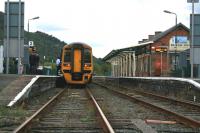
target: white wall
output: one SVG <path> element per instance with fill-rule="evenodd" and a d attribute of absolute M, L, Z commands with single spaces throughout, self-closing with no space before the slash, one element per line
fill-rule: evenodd
<path fill-rule="evenodd" d="M 3 46 L 0 46 L 0 73 L 3 73 Z"/>

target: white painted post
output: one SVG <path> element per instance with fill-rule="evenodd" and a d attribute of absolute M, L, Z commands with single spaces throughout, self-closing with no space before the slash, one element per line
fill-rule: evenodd
<path fill-rule="evenodd" d="M 132 54 L 133 58 L 133 76 L 135 76 L 136 66 L 136 64 L 135 53 Z"/>
<path fill-rule="evenodd" d="M 120 74 L 122 78 L 123 76 L 123 57 L 121 57 L 121 63 L 120 61 L 121 67 L 121 73 Z"/>
<path fill-rule="evenodd" d="M 131 74 L 132 61 L 131 57 L 131 53 L 129 53 L 129 77 L 133 76 Z"/>
<path fill-rule="evenodd" d="M 126 53 L 125 57 L 126 55 L 126 77 L 128 77 L 128 55 Z"/>

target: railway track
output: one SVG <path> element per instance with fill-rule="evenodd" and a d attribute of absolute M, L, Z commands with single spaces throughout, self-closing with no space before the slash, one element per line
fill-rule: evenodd
<path fill-rule="evenodd" d="M 92 133 L 97 132 L 97 133 L 102 132 L 107 132 L 114 133 L 114 131 L 110 125 L 108 121 L 98 105 L 96 101 L 89 90 L 90 89 L 83 89 L 69 88 L 62 91 L 61 91 L 55 96 L 50 100 L 41 108 L 26 121 L 21 125 L 14 131 L 15 133 L 22 132 L 49 132 L 47 133 L 54 132 L 71 132 L 75 133 L 82 132 Z M 96 108 L 92 108 L 91 101 L 93 101 L 92 103 L 94 104 Z M 95 112 L 98 112 L 96 117 Z"/>
<path fill-rule="evenodd" d="M 5 110 L 3 114 L 0 114 L 0 133 L 9 133 L 14 131 L 17 127 L 37 110 L 45 104 L 50 98 L 54 96 L 54 94 L 58 92 L 61 89 L 59 88 L 54 88 L 49 90 L 48 90 L 43 93 L 42 94 L 31 98 L 25 102 L 18 106 L 13 108 L 7 108 L 3 109 Z M 2 106 L 1 110 L 3 108 Z"/>
<path fill-rule="evenodd" d="M 137 95 L 128 89 L 122 89 L 120 96 L 116 95 L 119 91 L 108 89 L 108 84 L 106 88 L 95 84 L 91 84 L 86 88 L 79 89 L 73 88 L 64 89 L 55 96 L 50 100 L 27 120 L 14 131 L 15 133 L 22 132 L 49 132 L 70 132 L 77 133 L 88 132 L 86 133 L 95 132 L 124 133 L 124 132 L 129 133 L 143 133 L 170 132 L 189 132 L 191 133 L 200 131 L 196 128 L 192 128 L 191 129 L 189 124 L 181 121 L 172 114 L 165 113 L 153 110 L 149 108 L 149 105 L 141 106 L 138 101 L 132 100 L 127 99 L 127 97 L 137 97 L 137 99 L 150 102 L 157 102 L 155 106 L 160 106 L 159 100 L 152 99 L 147 99 L 148 97 L 137 94 Z M 161 122 L 168 122 L 166 123 L 160 123 L 155 124 L 155 120 L 161 120 Z M 196 127 L 197 126 L 192 125 L 192 127 Z M 169 122 L 175 122 L 173 123 L 167 123 Z M 150 98 L 153 96 L 148 96 Z"/>
<path fill-rule="evenodd" d="M 191 119 L 193 119 L 197 121 L 200 121 L 200 105 L 196 103 L 189 101 L 182 100 L 178 100 L 176 99 L 163 96 L 151 93 L 140 91 L 132 89 L 124 88 L 126 87 L 121 87 L 121 91 L 125 92 L 123 93 L 128 93 L 133 96 L 136 95 L 140 95 L 142 99 L 150 101 L 155 104 L 159 106 L 159 105 L 164 107 L 168 109 L 169 110 L 176 111 L 181 114 L 187 117 L 191 117 Z M 167 106 L 162 106 L 165 105 Z"/>
<path fill-rule="evenodd" d="M 119 97 L 115 95 L 104 89 L 101 89 L 103 88 L 96 85 L 92 84 L 89 86 L 96 89 L 91 89 L 92 92 L 95 98 L 98 99 L 99 106 L 101 107 L 105 115 L 109 121 L 111 125 L 116 133 L 142 133 L 142 132 L 135 124 L 136 119 L 134 119 L 138 116 L 136 116 L 136 112 L 140 112 L 142 113 L 144 110 L 144 108 L 138 108 L 136 104 L 136 106 L 133 105 L 133 103 L 125 99 Z M 150 133 L 152 129 L 149 129 Z M 142 114 L 140 115 L 144 116 L 144 114 Z M 143 122 L 142 124 L 144 124 Z M 148 133 L 147 131 L 146 133 Z"/>
<path fill-rule="evenodd" d="M 199 120 L 200 114 L 199 105 L 194 104 L 190 102 L 181 101 L 157 95 L 151 94 L 153 93 L 148 93 L 142 92 L 135 90 L 117 86 L 114 85 L 114 87 L 110 85 L 106 84 L 106 87 L 104 86 L 102 86 L 102 82 L 100 86 L 104 87 L 113 93 L 113 92 L 119 95 L 129 99 L 135 102 L 141 103 L 141 104 L 154 109 L 154 110 L 164 112 L 164 114 L 169 114 L 171 118 L 173 118 L 179 123 L 185 124 L 187 126 L 195 128 L 195 131 L 199 132 L 198 128 L 200 127 L 200 123 Z"/>
<path fill-rule="evenodd" d="M 101 98 L 96 100 L 92 93 L 90 90 L 94 91 L 95 89 L 92 87 L 91 89 L 87 88 L 81 89 L 69 88 L 65 90 L 60 92 L 49 101 L 41 108 L 26 121 L 21 125 L 14 131 L 15 133 L 22 132 L 65 132 L 81 133 L 84 132 L 90 133 L 90 132 L 94 133 L 95 132 L 100 133 L 98 132 L 112 133 L 117 132 L 121 133 L 128 132 L 133 132 L 142 133 L 131 121 L 127 121 L 127 118 L 121 117 L 115 117 L 107 111 L 106 116 L 104 113 L 105 110 L 102 111 L 103 106 L 99 107 L 98 103 L 101 103 L 103 105 Z M 112 125 L 108 122 L 111 121 Z M 93 103 L 93 105 L 90 104 Z"/>

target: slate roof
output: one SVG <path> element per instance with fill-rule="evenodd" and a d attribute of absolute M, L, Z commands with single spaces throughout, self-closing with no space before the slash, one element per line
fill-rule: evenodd
<path fill-rule="evenodd" d="M 147 40 L 150 41 L 154 41 L 154 42 L 165 36 L 170 33 L 177 29 L 178 27 L 182 27 L 184 29 L 189 32 L 190 30 L 190 29 L 186 27 L 186 26 L 181 23 L 180 23 L 176 25 L 161 33 L 156 36 L 151 40 Z"/>
<path fill-rule="evenodd" d="M 190 32 L 190 29 L 186 27 L 186 26 L 181 23 L 178 24 L 170 28 L 163 32 L 162 32 L 155 36 L 151 39 L 135 45 L 136 46 L 133 46 L 125 48 L 113 50 L 103 58 L 104 61 L 108 60 L 112 58 L 120 53 L 124 51 L 132 51 L 142 46 L 147 45 L 151 43 L 153 43 L 164 37 L 168 34 L 172 32 L 178 28 L 181 27 L 187 31 Z"/>

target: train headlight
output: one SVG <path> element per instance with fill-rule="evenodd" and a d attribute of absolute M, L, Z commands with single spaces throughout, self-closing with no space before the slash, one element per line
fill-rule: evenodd
<path fill-rule="evenodd" d="M 63 65 L 66 67 L 70 67 L 72 65 L 69 63 L 64 63 Z"/>
<path fill-rule="evenodd" d="M 91 63 L 86 63 L 85 62 L 84 67 L 91 67 Z"/>

